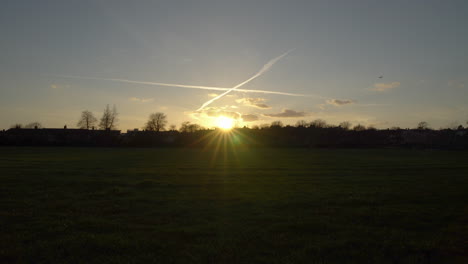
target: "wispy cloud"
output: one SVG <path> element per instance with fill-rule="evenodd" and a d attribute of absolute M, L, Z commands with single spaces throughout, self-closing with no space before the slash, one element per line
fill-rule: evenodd
<path fill-rule="evenodd" d="M 142 98 L 134 97 L 130 97 L 129 99 L 130 101 L 144 103 L 151 102 L 155 99 L 151 98 Z"/>
<path fill-rule="evenodd" d="M 337 106 L 341 106 L 350 104 L 354 104 L 355 102 L 355 101 L 347 99 L 343 100 L 337 99 L 329 99 L 331 100 L 326 100 L 327 104 Z"/>
<path fill-rule="evenodd" d="M 270 106 L 264 103 L 267 100 L 263 98 L 242 98 L 236 100 L 237 103 L 241 103 L 247 106 L 254 107 L 261 109 L 267 109 L 271 108 Z"/>
<path fill-rule="evenodd" d="M 59 84 L 53 83 L 55 84 L 52 84 L 51 83 L 50 88 L 55 89 L 57 89 L 70 88 L 71 86 L 67 84 L 65 85 Z"/>
<path fill-rule="evenodd" d="M 398 87 L 402 84 L 399 82 L 392 82 L 390 83 L 375 83 L 373 88 L 372 88 L 369 90 L 380 92 L 382 92 L 387 91 Z"/>
<path fill-rule="evenodd" d="M 298 112 L 294 110 L 288 109 L 284 109 L 281 113 L 269 114 L 264 114 L 264 116 L 271 117 L 289 118 L 303 117 L 307 115 L 307 113 L 305 112 Z"/>
<path fill-rule="evenodd" d="M 449 80 L 447 84 L 450 87 L 464 88 L 465 86 L 464 82 L 462 82 L 455 80 Z"/>
<path fill-rule="evenodd" d="M 244 123 L 245 122 L 251 122 L 259 120 L 259 117 L 257 115 L 249 114 L 245 114 L 247 115 L 242 115 L 241 117 Z"/>

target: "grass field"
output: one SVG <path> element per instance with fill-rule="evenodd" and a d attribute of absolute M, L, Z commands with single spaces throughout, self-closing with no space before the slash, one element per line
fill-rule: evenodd
<path fill-rule="evenodd" d="M 468 263 L 468 152 L 423 151 L 419 150 L 333 150 L 280 149 L 239 150 L 223 153 L 193 149 L 114 149 L 82 148 L 3 148 L 0 153 L 0 263 Z"/>

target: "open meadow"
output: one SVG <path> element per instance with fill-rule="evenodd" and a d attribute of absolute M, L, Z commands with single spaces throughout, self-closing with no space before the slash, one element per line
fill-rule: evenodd
<path fill-rule="evenodd" d="M 392 149 L 341 150 L 337 149 L 242 149 L 226 151 L 195 149 L 164 149 L 1 147 L 0 155 L 0 263 L 7 263 L 468 263 L 468 152 Z"/>

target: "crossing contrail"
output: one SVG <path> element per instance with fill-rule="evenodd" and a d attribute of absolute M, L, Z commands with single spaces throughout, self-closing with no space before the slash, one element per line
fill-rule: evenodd
<path fill-rule="evenodd" d="M 232 91 L 237 90 L 239 89 L 236 89 L 246 84 L 251 81 L 260 76 L 266 72 L 278 61 L 284 57 L 292 51 L 291 49 L 283 54 L 271 60 L 262 67 L 259 72 L 258 72 L 254 75 L 248 79 L 241 83 L 229 89 L 223 93 L 204 103 L 197 111 L 199 111 L 213 102 L 219 99 Z"/>
<path fill-rule="evenodd" d="M 125 79 L 109 78 L 87 77 L 80 76 L 66 75 L 51 75 L 64 78 L 71 78 L 80 79 L 95 80 L 110 81 L 128 83 L 149 85 L 158 86 L 174 87 L 192 89 L 214 90 L 219 91 L 228 91 L 233 88 L 218 87 L 202 86 L 194 85 L 176 84 L 155 82 L 139 81 Z M 236 89 L 236 91 L 248 93 L 254 93 L 273 94 L 289 96 L 299 96 L 297 97 L 305 96 L 309 96 L 303 94 L 291 93 L 276 91 L 261 90 L 243 89 Z"/>
<path fill-rule="evenodd" d="M 254 93 L 273 94 L 289 96 L 306 97 L 310 97 L 327 98 L 322 96 L 310 94 L 300 94 L 284 92 L 263 90 L 239 89 L 241 87 L 260 76 L 267 72 L 276 63 L 284 57 L 288 55 L 292 50 L 288 50 L 288 51 L 266 63 L 259 71 L 248 79 L 242 82 L 231 88 L 220 87 L 216 87 L 193 85 L 178 84 L 164 83 L 155 82 L 139 81 L 124 79 L 112 78 L 108 78 L 88 77 L 68 75 L 51 75 L 64 78 L 72 78 L 94 80 L 99 80 L 139 84 L 161 86 L 174 87 L 192 89 L 214 90 L 219 91 L 224 91 L 223 93 L 211 99 L 206 102 L 198 109 L 195 111 L 199 111 L 201 110 L 215 101 L 221 98 L 227 94 L 233 91 L 243 92 L 248 93 Z"/>

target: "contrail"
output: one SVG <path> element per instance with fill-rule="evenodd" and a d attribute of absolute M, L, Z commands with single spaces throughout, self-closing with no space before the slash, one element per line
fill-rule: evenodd
<path fill-rule="evenodd" d="M 79 79 L 96 80 L 111 81 L 118 82 L 129 83 L 149 85 L 159 86 L 174 87 L 192 89 L 214 90 L 219 91 L 228 91 L 232 89 L 232 88 L 215 87 L 205 86 L 190 85 L 180 84 L 175 84 L 165 83 L 153 82 L 137 81 L 125 79 L 107 78 L 87 77 L 67 75 L 52 75 L 55 76 L 65 78 L 72 78 Z M 308 95 L 292 93 L 282 92 L 277 91 L 259 90 L 240 89 L 236 89 L 236 91 L 248 93 L 254 93 L 273 94 L 289 96 L 298 96 L 296 97 L 308 96 Z"/>
<path fill-rule="evenodd" d="M 256 78 L 260 76 L 266 72 L 278 61 L 284 57 L 292 51 L 291 49 L 283 54 L 271 60 L 262 67 L 259 72 L 258 72 L 254 75 L 245 81 L 235 86 L 221 94 L 206 102 L 196 111 L 198 111 L 202 110 L 205 107 L 227 94 L 246 84 Z"/>

